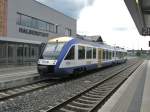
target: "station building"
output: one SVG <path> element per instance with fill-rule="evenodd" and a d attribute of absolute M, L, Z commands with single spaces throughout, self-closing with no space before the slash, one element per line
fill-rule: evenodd
<path fill-rule="evenodd" d="M 50 38 L 61 36 L 72 36 L 76 35 L 76 21 L 75 19 L 65 15 L 62 13 L 45 5 L 44 5 L 37 1 L 33 0 L 0 0 L 0 63 L 10 63 L 9 60 L 11 60 L 11 63 L 18 63 L 17 59 L 21 59 L 22 60 L 18 62 L 24 63 L 24 60 L 29 58 L 32 57 L 32 59 L 37 59 L 38 56 L 40 52 L 39 48 L 41 43 L 46 42 Z"/>

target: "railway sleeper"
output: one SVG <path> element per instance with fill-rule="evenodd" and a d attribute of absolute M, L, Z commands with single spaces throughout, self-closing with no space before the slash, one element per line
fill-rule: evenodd
<path fill-rule="evenodd" d="M 93 104 L 96 104 L 92 102 L 93 103 L 89 102 L 91 103 L 87 102 L 82 102 L 79 100 L 74 100 L 73 103 L 80 105 L 93 106 Z"/>
<path fill-rule="evenodd" d="M 70 110 L 63 108 L 62 107 L 59 111 L 59 112 L 76 112 L 71 110 Z M 54 111 L 54 112 L 58 112 L 58 111 Z"/>
<path fill-rule="evenodd" d="M 68 104 L 63 108 L 77 112 L 86 112 L 92 108 L 90 108 L 81 107 L 70 105 L 72 104 Z"/>
<path fill-rule="evenodd" d="M 80 103 L 89 104 L 90 105 L 96 103 L 98 101 L 92 101 L 80 99 L 76 99 L 75 101 Z"/>
<path fill-rule="evenodd" d="M 94 106 L 95 105 L 83 104 L 85 103 L 74 102 L 74 101 L 69 104 L 75 106 L 79 107 L 90 108 Z"/>
<path fill-rule="evenodd" d="M 96 98 L 89 97 L 83 96 L 82 96 L 79 98 L 91 101 L 98 101 L 100 99 Z"/>
<path fill-rule="evenodd" d="M 101 96 L 99 95 L 95 95 L 87 93 L 84 95 L 84 96 L 96 98 L 101 98 Z"/>
<path fill-rule="evenodd" d="M 105 94 L 105 92 L 97 91 L 98 92 L 94 91 L 89 91 L 88 93 L 95 95 L 101 95 Z"/>
<path fill-rule="evenodd" d="M 81 98 L 79 98 L 77 99 L 81 102 L 90 103 L 88 104 L 92 103 L 96 103 L 98 101 L 92 100 L 85 99 Z"/>

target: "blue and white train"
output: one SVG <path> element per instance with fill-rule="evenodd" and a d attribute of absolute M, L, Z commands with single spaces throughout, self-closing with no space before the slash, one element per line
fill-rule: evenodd
<path fill-rule="evenodd" d="M 83 71 L 86 71 L 98 68 L 105 66 L 112 65 L 110 64 L 122 63 L 126 61 L 126 56 L 127 52 L 125 49 L 117 47 L 113 47 L 105 44 L 103 44 L 96 42 L 92 42 L 85 40 L 77 38 L 71 37 L 60 37 L 58 38 L 50 39 L 44 49 L 43 52 L 38 60 L 38 71 L 40 75 L 44 75 L 47 74 L 51 76 L 52 77 L 65 77 L 71 74 L 76 73 Z"/>

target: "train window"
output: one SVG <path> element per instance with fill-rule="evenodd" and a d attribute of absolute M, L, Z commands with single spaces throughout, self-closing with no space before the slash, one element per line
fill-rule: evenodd
<path fill-rule="evenodd" d="M 73 60 L 75 56 L 75 46 L 71 47 L 71 48 L 68 53 L 65 59 L 66 60 Z"/>
<path fill-rule="evenodd" d="M 117 50 L 117 57 L 119 57 L 119 52 Z"/>
<path fill-rule="evenodd" d="M 96 57 L 96 48 L 93 48 L 93 59 L 97 58 Z"/>
<path fill-rule="evenodd" d="M 112 57 L 114 57 L 114 50 L 112 53 Z"/>
<path fill-rule="evenodd" d="M 83 46 L 78 46 L 78 59 L 85 59 L 85 47 Z"/>
<path fill-rule="evenodd" d="M 92 48 L 91 47 L 87 47 L 86 52 L 86 59 L 91 59 L 92 57 Z"/>
<path fill-rule="evenodd" d="M 103 50 L 103 59 L 105 59 L 105 57 L 106 53 L 104 52 L 107 52 Z"/>
<path fill-rule="evenodd" d="M 106 59 L 109 59 L 109 53 L 110 52 L 106 51 Z"/>
<path fill-rule="evenodd" d="M 109 56 L 108 59 L 111 59 L 111 51 L 108 52 Z"/>

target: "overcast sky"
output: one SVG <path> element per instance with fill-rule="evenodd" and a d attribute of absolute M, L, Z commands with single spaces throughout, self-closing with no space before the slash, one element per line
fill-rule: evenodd
<path fill-rule="evenodd" d="M 37 0 L 44 3 L 49 6 L 66 14 L 67 15 L 77 19 L 77 32 L 78 34 L 89 35 L 101 35 L 104 41 L 109 44 L 111 45 L 115 45 L 119 46 L 124 47 L 127 49 L 141 49 L 141 48 L 145 49 L 149 49 L 148 44 L 149 39 L 150 41 L 150 37 L 148 37 L 140 36 L 130 15 L 125 5 L 124 0 Z"/>

